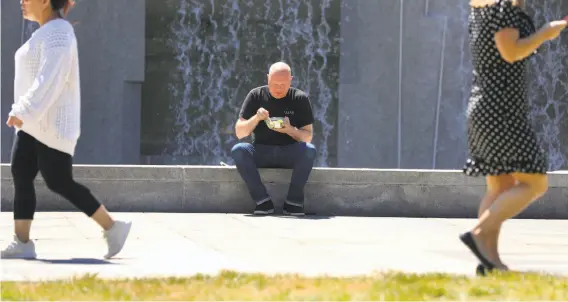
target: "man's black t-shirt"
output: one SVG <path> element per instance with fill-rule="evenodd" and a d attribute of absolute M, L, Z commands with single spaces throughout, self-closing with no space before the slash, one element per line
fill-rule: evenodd
<path fill-rule="evenodd" d="M 247 96 L 242 106 L 239 116 L 247 120 L 254 116 L 259 108 L 263 108 L 268 111 L 270 117 L 288 117 L 292 126 L 299 129 L 307 125 L 313 124 L 314 120 L 310 101 L 307 95 L 301 90 L 291 87 L 285 97 L 280 99 L 276 99 L 270 94 L 267 86 L 262 86 L 251 90 Z M 272 145 L 288 145 L 297 142 L 291 136 L 269 129 L 265 122 L 261 120 L 253 132 L 253 144 Z"/>

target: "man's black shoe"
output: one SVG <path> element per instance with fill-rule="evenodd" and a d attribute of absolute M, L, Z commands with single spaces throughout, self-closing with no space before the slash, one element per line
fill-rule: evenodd
<path fill-rule="evenodd" d="M 270 200 L 269 200 L 257 205 L 254 211 L 254 214 L 257 215 L 266 215 L 273 214 L 274 212 L 274 206 L 272 201 Z"/>
<path fill-rule="evenodd" d="M 287 202 L 285 202 L 283 208 L 283 213 L 284 215 L 299 216 L 303 216 L 305 215 L 303 206 L 302 206 L 298 204 L 294 204 Z"/>

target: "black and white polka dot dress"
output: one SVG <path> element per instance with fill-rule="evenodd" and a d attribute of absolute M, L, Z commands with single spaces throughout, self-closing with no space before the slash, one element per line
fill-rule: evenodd
<path fill-rule="evenodd" d="M 470 176 L 483 176 L 516 173 L 546 173 L 548 164 L 546 155 L 539 145 L 534 131 L 529 120 L 529 105 L 527 97 L 525 59 L 511 64 L 502 59 L 495 43 L 494 34 L 503 28 L 515 28 L 519 30 L 521 39 L 535 33 L 535 27 L 530 17 L 519 7 L 513 6 L 511 0 L 496 0 L 495 4 L 485 7 L 471 8 L 469 19 L 470 42 L 474 66 L 473 84 L 467 110 L 468 134 L 468 147 L 469 157 L 463 169 L 464 173 Z"/>

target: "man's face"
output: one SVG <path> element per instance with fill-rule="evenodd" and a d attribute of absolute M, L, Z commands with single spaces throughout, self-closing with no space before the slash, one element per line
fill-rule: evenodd
<path fill-rule="evenodd" d="M 277 72 L 268 75 L 268 86 L 270 94 L 275 98 L 278 99 L 284 98 L 287 94 L 290 87 L 291 87 L 292 78 L 290 72 L 284 71 Z"/>

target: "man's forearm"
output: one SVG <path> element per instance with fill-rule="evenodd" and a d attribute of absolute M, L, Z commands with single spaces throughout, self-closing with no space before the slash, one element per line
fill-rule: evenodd
<path fill-rule="evenodd" d="M 246 137 L 250 135 L 256 127 L 258 125 L 259 121 L 256 115 L 251 118 L 247 120 L 238 120 L 235 127 L 235 132 L 238 139 L 241 139 Z"/>
<path fill-rule="evenodd" d="M 296 140 L 302 142 L 311 143 L 313 134 L 311 133 L 313 132 L 305 129 L 301 129 L 295 128 L 289 133 L 289 137 L 290 136 Z"/>

